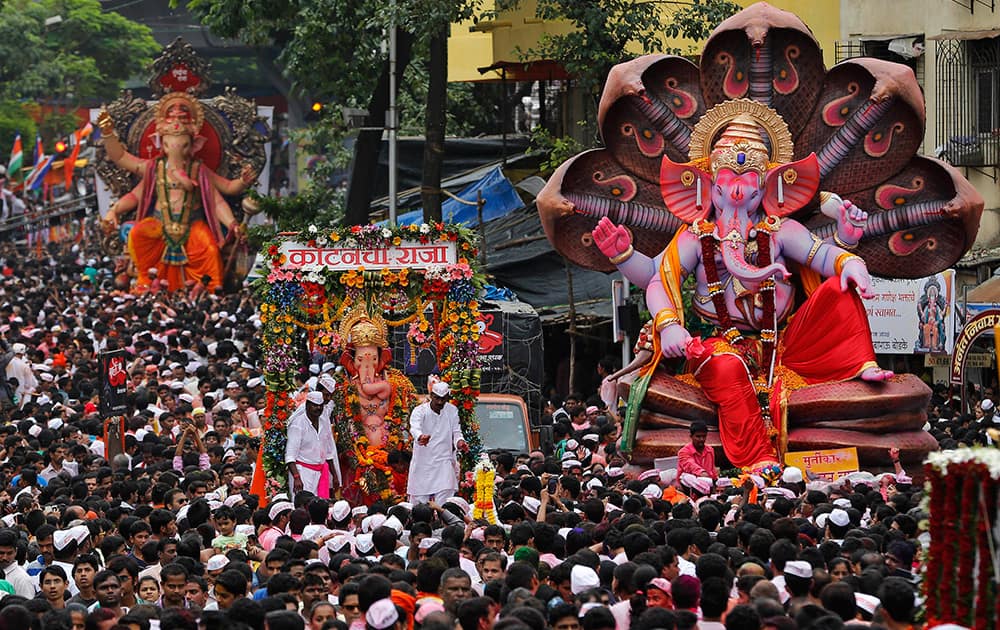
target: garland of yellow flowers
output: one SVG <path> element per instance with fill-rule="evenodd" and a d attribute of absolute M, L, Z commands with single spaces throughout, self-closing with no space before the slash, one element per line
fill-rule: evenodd
<path fill-rule="evenodd" d="M 475 498 L 473 508 L 473 519 L 486 519 L 491 524 L 497 523 L 494 500 L 495 484 L 495 471 L 487 453 L 482 453 L 475 469 Z"/>

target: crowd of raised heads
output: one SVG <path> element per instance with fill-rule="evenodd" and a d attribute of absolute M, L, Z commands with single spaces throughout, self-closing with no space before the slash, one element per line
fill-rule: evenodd
<path fill-rule="evenodd" d="M 269 497 L 266 506 L 250 491 L 265 390 L 254 336 L 260 322 L 250 295 L 212 293 L 195 281 L 182 293 L 129 295 L 113 262 L 87 239 L 77 243 L 51 244 L 27 254 L 11 244 L 0 245 L 0 358 L 8 379 L 0 385 L 2 412 L 0 455 L 0 630 L 220 629 L 481 630 L 767 629 L 907 628 L 920 614 L 919 561 L 928 541 L 920 533 L 922 491 L 902 470 L 877 476 L 861 472 L 829 484 L 789 467 L 777 485 L 728 479 L 696 452 L 678 470 L 629 472 L 614 446 L 619 422 L 600 400 L 575 400 L 548 409 L 558 429 L 552 451 L 496 455 L 495 522 L 475 519 L 473 507 L 459 496 L 441 502 L 356 505 L 303 492 Z M 123 452 L 110 454 L 101 419 L 97 357 L 119 347 L 127 352 L 126 432 Z M 305 360 L 300 386 L 335 369 L 332 363 Z"/>

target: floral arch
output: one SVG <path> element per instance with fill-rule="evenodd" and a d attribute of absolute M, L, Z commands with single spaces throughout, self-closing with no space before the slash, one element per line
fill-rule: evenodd
<path fill-rule="evenodd" d="M 433 350 L 441 379 L 450 383 L 470 452 L 463 458 L 463 469 L 471 470 L 481 449 L 475 403 L 480 387 L 478 300 L 486 279 L 479 265 L 476 233 L 462 226 L 440 223 L 389 227 L 373 225 L 326 228 L 311 226 L 302 233 L 281 233 L 262 247 L 267 272 L 252 283 L 259 300 L 267 403 L 262 418 L 264 436 L 258 464 L 266 474 L 266 496 L 270 496 L 287 488 L 285 464 L 286 422 L 304 394 L 301 384 L 309 378 L 308 364 L 330 362 L 343 366 L 342 356 L 353 349 L 342 333 L 341 324 L 354 309 L 363 309 L 391 329 L 404 327 L 411 354 L 423 349 Z M 362 410 L 346 368 L 335 372 L 334 410 L 331 416 L 345 480 L 344 496 L 367 502 L 400 500 L 405 484 L 387 463 L 392 450 L 410 450 L 411 439 L 407 432 L 411 409 L 421 401 L 412 382 L 396 367 L 388 367 L 384 374 L 393 388 L 384 420 L 388 437 L 382 445 L 369 443 L 361 426 Z"/>

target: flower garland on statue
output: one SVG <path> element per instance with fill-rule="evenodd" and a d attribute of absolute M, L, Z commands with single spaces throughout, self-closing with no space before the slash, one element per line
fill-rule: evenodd
<path fill-rule="evenodd" d="M 392 387 L 392 394 L 384 420 L 388 435 L 386 444 L 379 446 L 371 445 L 364 433 L 363 421 L 364 415 L 356 389 L 345 372 L 337 374 L 331 415 L 338 443 L 338 450 L 343 456 L 348 467 L 358 471 L 358 484 L 366 495 L 376 495 L 385 500 L 391 500 L 396 498 L 392 488 L 392 470 L 387 461 L 388 453 L 394 450 L 408 450 L 412 448 L 412 439 L 408 433 L 409 414 L 417 403 L 417 396 L 414 386 L 399 370 L 387 368 L 386 377 Z"/>
<path fill-rule="evenodd" d="M 276 492 L 287 483 L 284 463 L 285 423 L 294 407 L 295 377 L 304 375 L 305 366 L 317 355 L 336 362 L 345 345 L 337 325 L 348 309 L 363 303 L 382 313 L 389 327 L 405 326 L 415 356 L 416 349 L 429 348 L 436 352 L 442 379 L 450 383 L 470 452 L 463 459 L 463 468 L 470 472 L 482 447 L 474 407 L 479 393 L 478 346 L 478 298 L 486 282 L 478 263 L 477 233 L 465 227 L 441 222 L 389 227 L 372 225 L 325 228 L 310 226 L 301 233 L 277 235 L 262 247 L 265 272 L 252 285 L 260 301 L 260 341 L 264 356 L 268 402 L 261 420 L 265 423 L 262 456 L 270 490 Z M 305 243 L 311 248 L 376 250 L 413 242 L 423 244 L 454 243 L 458 261 L 424 268 L 366 269 L 362 266 L 340 271 L 318 264 L 292 265 L 283 247 L 286 242 Z M 360 451 L 360 463 L 365 467 L 364 484 L 381 492 L 391 485 L 391 470 L 365 440 L 350 442 L 351 449 L 344 449 L 347 440 L 339 435 L 364 438 L 342 418 L 354 418 L 355 401 L 342 397 L 338 426 L 338 447 L 342 453 Z M 394 399 L 389 413 L 395 422 L 405 424 L 416 400 L 412 385 L 401 372 L 390 372 L 396 390 L 404 388 L 407 394 Z M 388 450 L 399 445 L 390 442 Z"/>
<path fill-rule="evenodd" d="M 474 472 L 475 476 L 475 493 L 473 505 L 473 520 L 485 519 L 491 524 L 497 524 L 494 500 L 495 484 L 495 470 L 487 453 L 481 453 Z"/>

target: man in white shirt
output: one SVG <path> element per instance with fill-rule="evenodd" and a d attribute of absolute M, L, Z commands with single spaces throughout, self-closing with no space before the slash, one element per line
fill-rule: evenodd
<path fill-rule="evenodd" d="M 288 422 L 285 461 L 289 471 L 290 491 L 294 493 L 306 490 L 321 498 L 330 498 L 332 490 L 342 483 L 339 467 L 337 451 L 329 420 L 323 413 L 325 405 L 323 394 L 319 392 L 311 392 L 304 403 L 293 412 Z"/>
<path fill-rule="evenodd" d="M 461 430 L 457 408 L 449 402 L 451 394 L 449 386 L 446 382 L 438 382 L 431 388 L 430 401 L 417 406 L 410 416 L 410 432 L 414 439 L 412 460 L 410 464 L 407 490 L 410 502 L 414 504 L 435 501 L 440 504 L 455 494 L 458 488 L 458 469 L 455 451 L 467 452 L 468 448 Z"/>
<path fill-rule="evenodd" d="M 22 343 L 16 343 L 12 345 L 12 349 L 14 356 L 6 366 L 6 374 L 7 378 L 15 378 L 19 382 L 15 393 L 19 400 L 23 401 L 26 395 L 33 393 L 38 385 L 38 381 L 33 372 L 30 365 L 24 358 L 26 351 L 26 346 Z"/>

